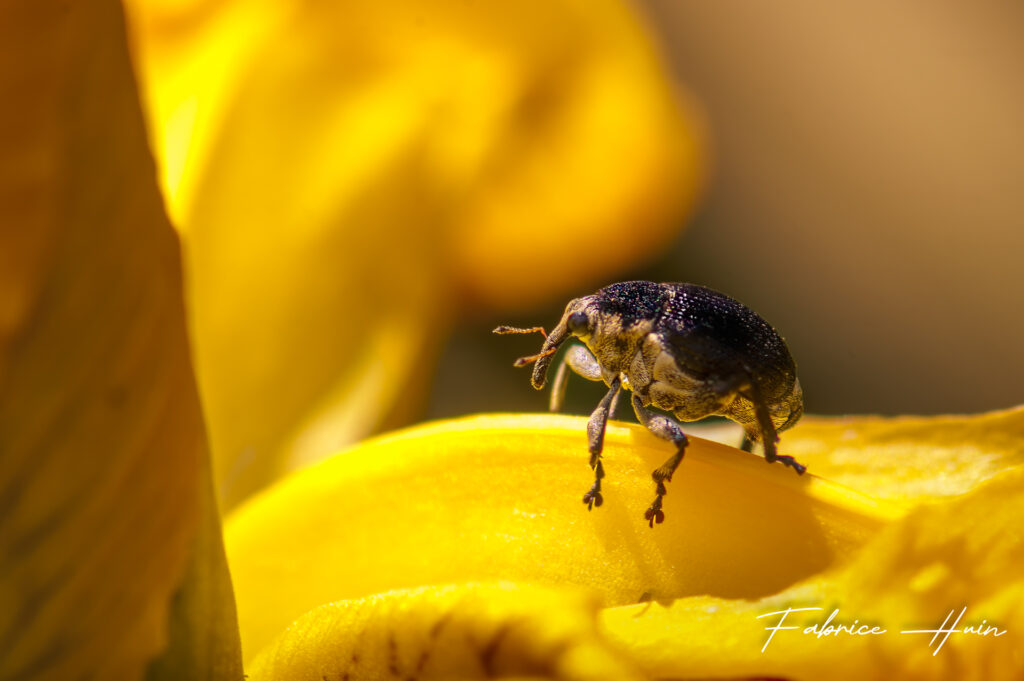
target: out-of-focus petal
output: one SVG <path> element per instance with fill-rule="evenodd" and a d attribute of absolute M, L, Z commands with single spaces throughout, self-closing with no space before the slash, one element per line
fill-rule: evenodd
<path fill-rule="evenodd" d="M 200 382 L 224 501 L 229 507 L 277 476 L 397 422 L 416 409 L 436 350 L 451 319 L 469 302 L 515 308 L 608 276 L 664 246 L 694 202 L 700 166 L 696 117 L 675 92 L 640 22 L 628 6 L 616 0 L 579 5 L 568 2 L 406 2 L 379 4 L 225 2 L 203 7 L 137 0 L 132 7 L 142 70 L 174 215 L 185 234 L 192 324 Z"/>
<path fill-rule="evenodd" d="M 337 215 L 314 215 L 305 207 L 264 189 L 261 201 L 240 186 L 203 197 L 221 205 L 200 210 L 187 239 L 192 324 L 196 342 L 196 359 L 223 501 L 228 508 L 291 468 L 299 467 L 387 426 L 404 409 L 417 408 L 449 314 L 436 265 L 441 255 L 427 232 L 408 227 L 430 220 L 430 207 L 408 194 L 403 178 L 387 175 L 359 205 L 339 206 Z M 260 186 L 246 171 L 226 171 L 234 181 Z M 282 162 L 295 167 L 302 158 Z M 281 204 L 272 210 L 266 202 Z"/>
<path fill-rule="evenodd" d="M 938 504 L 923 505 L 878 534 L 849 565 L 814 578 L 761 601 L 741 601 L 707 597 L 681 599 L 668 606 L 656 604 L 611 609 L 603 614 L 606 631 L 635 654 L 649 674 L 661 678 L 691 678 L 776 677 L 792 679 L 1018 679 L 1024 664 L 1024 541 L 1020 527 L 1024 512 L 1024 469 L 1008 470 L 969 493 Z M 840 610 L 830 624 L 879 626 L 885 634 L 867 635 L 833 634 L 819 638 L 804 629 L 817 624 L 820 630 L 834 609 Z M 942 635 L 901 632 L 939 629 L 944 628 L 995 627 L 1006 634 L 953 633 L 939 646 Z M 779 625 L 799 628 L 776 631 L 769 643 L 766 628 Z M 780 615 L 788 608 L 822 608 L 816 610 Z M 953 624 L 964 607 L 963 617 Z"/>
<path fill-rule="evenodd" d="M 149 104 L 174 217 L 186 231 L 193 229 L 200 195 L 223 191 L 222 181 L 249 194 L 269 190 L 273 200 L 315 209 L 358 201 L 375 177 L 392 172 L 395 156 L 414 155 L 413 193 L 391 197 L 416 201 L 425 193 L 441 199 L 446 213 L 419 221 L 444 242 L 459 282 L 479 301 L 517 308 L 588 279 L 595 280 L 659 250 L 692 207 L 703 175 L 702 120 L 684 94 L 677 92 L 645 26 L 631 6 L 619 0 L 601 0 L 582 5 L 571 2 L 501 2 L 484 5 L 449 1 L 336 6 L 329 3 L 217 2 L 200 5 L 162 0 L 130 0 Z M 223 174 L 245 176 L 233 182 Z"/>
<path fill-rule="evenodd" d="M 226 543 L 238 600 L 244 654 L 251 657 L 299 615 L 321 604 L 405 587 L 493 579 L 580 585 L 595 589 L 609 605 L 706 593 L 736 597 L 756 597 L 772 593 L 851 554 L 897 511 L 855 492 L 717 444 L 693 438 L 665 499 L 666 522 L 650 529 L 642 515 L 653 498 L 652 470 L 671 454 L 671 446 L 637 425 L 609 424 L 605 445 L 604 505 L 589 513 L 580 499 L 592 482 L 586 445 L 586 420 L 577 416 L 480 416 L 428 425 L 374 440 L 286 478 L 233 513 L 226 527 Z"/>
<path fill-rule="evenodd" d="M 138 679 L 172 636 L 225 642 L 218 674 L 208 674 L 209 660 L 201 656 L 188 678 L 237 678 L 240 668 L 235 623 L 216 630 L 198 612 L 192 632 L 169 631 L 170 603 L 188 569 L 218 570 L 225 579 L 225 561 L 196 565 L 196 533 L 219 534 L 215 513 L 199 517 L 200 503 L 213 507 L 212 491 L 201 486 L 207 449 L 186 337 L 178 241 L 163 212 L 127 52 L 122 11 L 118 2 L 70 2 L 3 3 L 0 30 L 6 57 L 0 65 L 0 331 L 0 604 L 0 679 Z M 230 592 L 202 607 L 230 610 Z"/>
<path fill-rule="evenodd" d="M 320 681 L 325 678 L 392 679 L 473 679 L 518 678 L 584 680 L 614 679 L 626 681 L 643 677 L 604 641 L 597 627 L 597 601 L 571 590 L 500 583 L 434 587 L 385 593 L 358 600 L 333 603 L 311 611 L 292 624 L 251 666 L 249 678 L 254 681 L 282 679 Z"/>
<path fill-rule="evenodd" d="M 450 236 L 458 285 L 478 302 L 500 309 L 524 309 L 556 294 L 577 294 L 658 253 L 677 234 L 694 204 L 704 177 L 703 125 L 691 102 L 674 88 L 647 30 L 629 3 L 607 0 L 585 3 L 538 1 L 477 5 L 465 20 L 465 33 L 487 35 L 495 43 L 457 70 L 463 111 L 477 110 L 460 132 L 451 126 L 440 139 L 461 186 Z M 451 8 L 462 14 L 466 5 L 451 2 Z M 488 109 L 478 107 L 483 92 Z"/>

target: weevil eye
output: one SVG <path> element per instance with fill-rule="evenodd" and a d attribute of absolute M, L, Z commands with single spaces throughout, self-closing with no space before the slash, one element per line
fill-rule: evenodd
<path fill-rule="evenodd" d="M 567 318 L 567 327 L 572 334 L 577 335 L 585 334 L 588 330 L 588 318 L 586 314 L 582 312 L 574 312 Z"/>

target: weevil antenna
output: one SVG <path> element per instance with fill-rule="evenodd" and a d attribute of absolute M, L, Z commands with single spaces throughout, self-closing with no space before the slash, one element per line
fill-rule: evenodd
<path fill-rule="evenodd" d="M 520 328 L 502 325 L 495 328 L 492 333 L 504 335 L 507 334 L 528 334 L 538 332 L 546 339 L 547 338 L 547 334 L 543 327 Z"/>
<path fill-rule="evenodd" d="M 518 368 L 532 364 L 544 358 L 551 356 L 557 351 L 557 347 L 555 347 L 534 355 L 519 358 L 514 362 L 514 366 Z"/>
<path fill-rule="evenodd" d="M 544 387 L 551 356 L 555 353 L 568 336 L 565 316 L 549 335 L 542 327 L 522 328 L 502 325 L 495 328 L 492 333 L 499 334 L 518 334 L 541 333 L 545 339 L 540 353 L 534 355 L 518 358 L 513 365 L 520 368 L 534 363 L 534 368 L 531 378 L 532 385 L 538 390 Z"/>

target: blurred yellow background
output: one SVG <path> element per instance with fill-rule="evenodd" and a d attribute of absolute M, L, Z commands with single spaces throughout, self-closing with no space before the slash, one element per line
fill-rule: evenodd
<path fill-rule="evenodd" d="M 704 106 L 710 125 L 712 168 L 707 194 L 694 219 L 674 245 L 647 266 L 617 277 L 693 281 L 720 289 L 744 301 L 782 332 L 798 364 L 809 413 L 947 413 L 1007 407 L 1024 401 L 1024 90 L 1020 85 L 1024 51 L 1024 4 L 997 0 L 963 3 L 821 3 L 804 0 L 781 3 L 711 3 L 694 0 L 647 0 L 641 3 L 676 75 Z M 488 337 L 494 323 L 554 324 L 565 300 L 513 317 L 492 315 L 463 322 L 443 358 L 429 412 L 434 417 L 478 410 L 544 408 L 544 397 L 532 394 L 525 374 L 509 367 L 508 360 L 533 349 L 532 341 Z M 596 403 L 601 390 L 570 383 L 570 407 L 579 412 Z"/>
<path fill-rule="evenodd" d="M 175 3 L 134 0 L 127 5 L 143 94 L 171 216 L 182 234 L 197 371 L 221 488 L 229 505 L 275 477 L 368 436 L 420 420 L 481 412 L 543 410 L 547 401 L 510 362 L 539 348 L 539 338 L 497 338 L 489 331 L 499 324 L 552 326 L 568 300 L 620 280 L 692 281 L 727 292 L 757 311 L 784 334 L 796 359 L 809 413 L 939 413 L 980 411 L 1021 403 L 1024 273 L 1016 266 L 1024 247 L 1020 215 L 1024 214 L 1024 90 L 1016 86 L 1024 53 L 1024 10 L 1009 2 L 827 5 L 805 2 L 763 5 L 668 1 L 472 5 L 458 0 L 388 7 L 250 2 Z M 566 399 L 569 412 L 589 413 L 603 391 L 575 380 Z"/>

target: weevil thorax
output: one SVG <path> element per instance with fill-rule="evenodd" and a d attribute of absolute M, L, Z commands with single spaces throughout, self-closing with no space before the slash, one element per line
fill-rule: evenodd
<path fill-rule="evenodd" d="M 569 332 L 580 339 L 590 350 L 610 378 L 627 371 L 643 340 L 651 331 L 667 296 L 659 284 L 643 281 L 616 283 L 591 295 L 572 301 L 566 309 L 563 319 Z"/>

